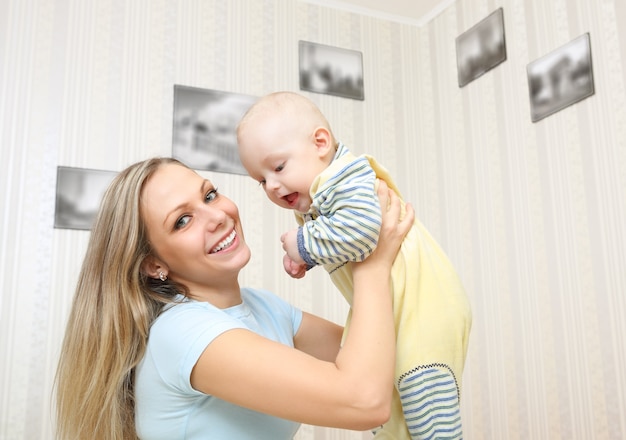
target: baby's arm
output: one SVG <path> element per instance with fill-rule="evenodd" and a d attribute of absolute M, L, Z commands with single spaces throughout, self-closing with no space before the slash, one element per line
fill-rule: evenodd
<path fill-rule="evenodd" d="M 345 173 L 349 176 L 339 176 L 335 179 L 331 179 L 319 189 L 315 196 L 314 203 L 316 203 L 319 214 L 314 220 L 303 222 L 298 232 L 297 242 L 300 257 L 309 265 L 340 263 L 350 261 L 356 262 L 362 261 L 370 255 L 377 245 L 381 222 L 381 211 L 375 188 L 376 176 L 371 168 L 362 167 L 359 173 Z"/>

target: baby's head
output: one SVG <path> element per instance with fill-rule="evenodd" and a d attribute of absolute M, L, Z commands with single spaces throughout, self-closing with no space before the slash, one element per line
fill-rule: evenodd
<path fill-rule="evenodd" d="M 308 211 L 311 201 L 309 189 L 316 176 L 324 170 L 333 159 L 336 149 L 336 143 L 328 122 L 321 112 L 312 101 L 301 95 L 290 92 L 277 92 L 262 97 L 244 115 L 237 128 L 237 136 L 240 159 L 250 176 L 262 185 L 271 201 L 284 208 L 304 212 Z"/>

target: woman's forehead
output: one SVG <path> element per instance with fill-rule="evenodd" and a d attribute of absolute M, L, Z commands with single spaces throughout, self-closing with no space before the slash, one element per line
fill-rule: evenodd
<path fill-rule="evenodd" d="M 159 167 L 146 183 L 143 190 L 142 200 L 148 209 L 151 205 L 162 206 L 183 196 L 191 191 L 197 191 L 199 186 L 201 186 L 204 179 L 194 171 L 182 166 L 174 164 L 169 164 Z"/>

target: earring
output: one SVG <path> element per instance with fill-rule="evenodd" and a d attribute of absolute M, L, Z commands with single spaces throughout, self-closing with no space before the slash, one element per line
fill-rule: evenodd
<path fill-rule="evenodd" d="M 165 275 L 162 271 L 160 272 L 159 273 L 159 279 L 163 282 L 165 282 L 167 279 L 167 275 Z"/>

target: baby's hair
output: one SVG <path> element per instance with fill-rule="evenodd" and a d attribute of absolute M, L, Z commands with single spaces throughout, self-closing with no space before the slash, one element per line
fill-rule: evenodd
<path fill-rule="evenodd" d="M 244 115 L 237 128 L 237 135 L 244 129 L 248 123 L 260 116 L 265 117 L 272 115 L 276 117 L 285 117 L 297 115 L 298 119 L 311 125 L 311 130 L 321 126 L 327 129 L 332 135 L 332 131 L 329 122 L 321 111 L 311 100 L 304 96 L 293 92 L 283 91 L 268 94 L 262 97 L 252 105 Z"/>

